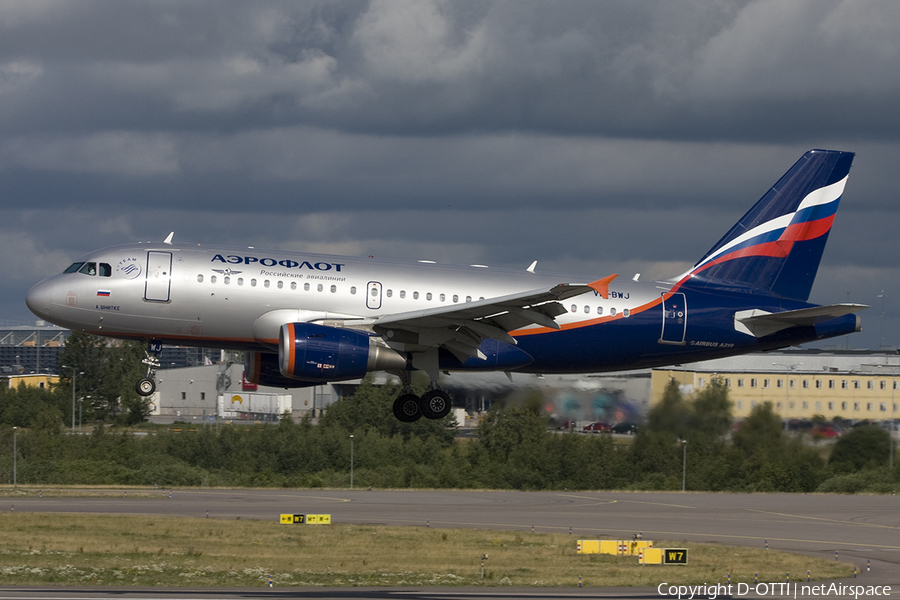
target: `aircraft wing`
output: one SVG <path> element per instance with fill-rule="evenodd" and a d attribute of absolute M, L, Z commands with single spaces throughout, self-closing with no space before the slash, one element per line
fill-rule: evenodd
<path fill-rule="evenodd" d="M 757 309 L 736 312 L 734 318 L 736 330 L 758 338 L 773 334 L 790 327 L 805 326 L 810 326 L 868 308 L 867 305 L 843 303 L 841 304 L 815 307 L 775 313 L 771 313 Z"/>
<path fill-rule="evenodd" d="M 587 284 L 561 284 L 548 289 L 544 288 L 515 294 L 431 309 L 388 315 L 374 320 L 370 323 L 374 331 L 380 335 L 388 345 L 407 351 L 425 351 L 431 348 L 444 347 L 462 361 L 472 357 L 485 358 L 478 349 L 483 339 L 494 339 L 513 345 L 518 344 L 509 332 L 528 326 L 535 325 L 560 329 L 554 318 L 568 312 L 559 302 L 565 299 L 594 291 L 607 296 L 609 283 L 615 275 Z"/>

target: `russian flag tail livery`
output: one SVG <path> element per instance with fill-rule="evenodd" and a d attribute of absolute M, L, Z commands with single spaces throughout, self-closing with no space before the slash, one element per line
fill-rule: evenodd
<path fill-rule="evenodd" d="M 824 150 L 810 150 L 791 168 L 686 275 L 682 282 L 685 287 L 727 287 L 804 301 L 808 298 L 848 175 L 854 153 Z"/>

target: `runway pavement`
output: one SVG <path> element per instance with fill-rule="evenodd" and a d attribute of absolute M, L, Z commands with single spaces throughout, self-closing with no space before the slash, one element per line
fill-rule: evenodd
<path fill-rule="evenodd" d="M 900 593 L 900 498 L 893 496 L 596 492 L 411 491 L 324 490 L 129 490 L 89 491 L 96 496 L 59 497 L 31 495 L 6 499 L 9 505 L 0 509 L 16 511 L 172 515 L 209 518 L 277 519 L 281 513 L 331 513 L 333 522 L 520 530 L 571 533 L 573 540 L 584 538 L 628 538 L 640 532 L 647 539 L 684 540 L 786 550 L 828 558 L 838 557 L 856 563 L 863 571 L 853 585 L 891 585 L 895 595 Z M 315 595 L 293 595 L 299 598 L 371 598 L 404 597 L 439 598 L 467 596 L 465 590 L 448 588 L 436 590 L 384 590 L 372 590 L 361 596 L 362 590 L 311 590 Z M 660 597 L 655 589 L 590 590 L 590 597 Z M 545 597 L 581 593 L 577 590 L 506 590 L 503 597 Z M 70 595 L 17 595 L 21 590 L 0 591 L 0 599 L 23 598 L 89 598 L 74 592 Z M 195 590 L 183 593 L 152 591 L 159 598 L 234 597 L 211 594 L 198 597 Z M 482 598 L 487 590 L 480 588 L 471 592 Z"/>

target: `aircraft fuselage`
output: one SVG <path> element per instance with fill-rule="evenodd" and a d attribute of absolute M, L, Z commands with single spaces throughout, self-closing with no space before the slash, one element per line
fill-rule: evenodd
<path fill-rule="evenodd" d="M 589 278 L 474 266 L 467 267 L 313 254 L 175 244 L 144 244 L 106 248 L 79 259 L 80 270 L 53 276 L 31 290 L 29 304 L 37 315 L 61 326 L 92 334 L 174 344 L 272 352 L 278 348 L 278 328 L 285 322 L 315 322 L 337 327 L 365 328 L 381 316 L 469 303 Z M 775 312 L 810 307 L 809 303 L 724 291 L 679 293 L 677 284 L 657 282 L 643 283 L 617 277 L 610 283 L 605 297 L 595 290 L 561 301 L 567 312 L 555 318 L 559 329 L 533 325 L 511 332 L 519 348 L 533 358 L 533 362 L 507 370 L 546 373 L 598 372 L 656 366 L 784 346 L 856 331 L 856 318 L 851 315 L 825 329 L 813 327 L 763 341 L 735 330 L 734 313 L 755 308 Z M 497 366 L 476 363 L 460 369 L 491 370 Z M 93 275 L 85 265 L 96 265 Z"/>

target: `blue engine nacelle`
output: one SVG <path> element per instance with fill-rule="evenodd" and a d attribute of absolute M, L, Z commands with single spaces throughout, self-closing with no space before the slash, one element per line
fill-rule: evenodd
<path fill-rule="evenodd" d="M 361 378 L 369 371 L 406 368 L 407 359 L 389 348 L 371 343 L 371 337 L 363 332 L 308 323 L 287 323 L 282 325 L 279 335 L 279 371 L 282 376 L 289 379 L 318 383 Z"/>

